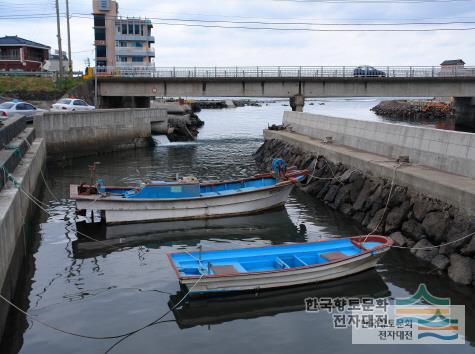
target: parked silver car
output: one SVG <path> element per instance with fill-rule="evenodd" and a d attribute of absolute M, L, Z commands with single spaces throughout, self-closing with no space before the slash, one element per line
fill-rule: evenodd
<path fill-rule="evenodd" d="M 34 116 L 43 114 L 47 110 L 40 109 L 29 103 L 20 101 L 9 101 L 0 104 L 0 119 L 4 119 L 16 117 L 25 116 L 29 118 L 28 120 L 32 121 Z"/>
<path fill-rule="evenodd" d="M 75 111 L 94 110 L 95 108 L 96 107 L 90 105 L 85 101 L 81 99 L 65 98 L 60 100 L 51 106 L 51 111 Z"/>

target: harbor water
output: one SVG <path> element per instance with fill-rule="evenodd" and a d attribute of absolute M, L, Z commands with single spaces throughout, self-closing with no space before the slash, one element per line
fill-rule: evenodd
<path fill-rule="evenodd" d="M 77 159 L 47 166 L 45 176 L 49 188 L 43 188 L 41 203 L 33 224 L 33 231 L 24 235 L 30 240 L 23 272 L 14 301 L 34 318 L 57 328 L 53 330 L 15 310 L 11 313 L 0 349 L 0 353 L 46 354 L 59 353 L 274 353 L 378 353 L 382 350 L 386 353 L 475 353 L 475 301 L 472 288 L 454 285 L 446 276 L 435 275 L 433 269 L 421 263 L 407 251 L 393 249 L 385 255 L 374 270 L 336 281 L 291 289 L 237 296 L 227 299 L 188 299 L 170 313 L 170 308 L 184 296 L 167 258 L 167 253 L 177 251 L 196 251 L 199 245 L 205 250 L 313 241 L 328 238 L 356 235 L 363 232 L 356 223 L 311 197 L 297 190 L 293 192 L 285 208 L 256 215 L 203 221 L 155 223 L 107 227 L 91 221 L 99 219 L 98 214 L 81 219 L 76 218 L 74 202 L 68 199 L 70 183 L 89 182 L 88 166 L 98 161 L 97 173 L 107 184 L 134 185 L 142 180 L 191 175 L 208 179 L 245 177 L 257 172 L 252 155 L 262 143 L 262 130 L 269 124 L 280 124 L 287 101 L 273 101 L 258 107 L 244 107 L 222 110 L 203 110 L 198 114 L 205 123 L 196 142 L 184 143 L 170 143 L 162 137 L 156 137 L 156 147 Z M 452 303 L 466 306 L 466 344 L 454 346 L 432 345 L 352 345 L 351 330 L 334 328 L 332 314 L 327 311 L 304 312 L 305 297 L 406 297 L 414 294 L 420 283 L 426 283 L 430 292 L 438 297 L 450 297 Z M 305 106 L 307 111 L 360 119 L 378 120 L 369 110 L 379 100 L 328 100 Z M 94 241 L 78 234 L 77 230 L 98 240 Z M 80 337 L 63 332 L 71 332 L 84 335 Z"/>

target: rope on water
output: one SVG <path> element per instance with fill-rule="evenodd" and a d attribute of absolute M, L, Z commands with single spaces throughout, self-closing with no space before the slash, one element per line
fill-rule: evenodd
<path fill-rule="evenodd" d="M 176 304 L 157 319 L 135 330 L 124 333 L 119 335 L 109 336 L 91 336 L 73 332 L 58 327 L 45 322 L 23 310 L 12 302 L 7 299 L 0 293 L 0 298 L 5 302 L 24 315 L 29 319 L 53 330 L 66 334 L 78 337 L 97 340 L 114 339 L 124 338 L 136 333 L 146 328 L 156 324 L 161 320 L 167 315 L 178 307 L 189 295 L 194 288 L 199 282 L 203 278 L 204 273 L 193 285 L 183 297 L 180 301 L 176 303 Z"/>

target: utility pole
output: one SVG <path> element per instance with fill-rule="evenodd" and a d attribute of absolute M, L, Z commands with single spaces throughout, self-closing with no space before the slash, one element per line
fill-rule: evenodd
<path fill-rule="evenodd" d="M 60 79 L 64 78 L 63 57 L 62 47 L 61 40 L 60 19 L 59 7 L 59 3 L 58 0 L 55 0 L 56 9 L 57 25 L 57 37 L 58 41 L 59 57 L 59 73 Z"/>
<path fill-rule="evenodd" d="M 68 47 L 68 56 L 69 60 L 68 71 L 69 77 L 72 77 L 73 70 L 72 61 L 71 45 L 70 28 L 70 23 L 69 4 L 69 0 L 66 0 L 66 7 L 67 27 Z"/>

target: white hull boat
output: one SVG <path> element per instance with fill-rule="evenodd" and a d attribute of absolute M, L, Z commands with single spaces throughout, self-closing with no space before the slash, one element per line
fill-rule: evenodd
<path fill-rule="evenodd" d="M 231 181 L 202 183 L 181 181 L 171 182 L 158 181 L 145 184 L 140 188 L 126 187 L 105 187 L 100 182 L 97 186 L 83 185 L 70 185 L 70 197 L 76 201 L 76 208 L 80 214 L 88 210 L 100 210 L 107 224 L 117 224 L 162 221 L 202 219 L 241 215 L 259 212 L 284 205 L 295 184 L 305 178 L 307 171 L 301 171 L 290 168 L 282 178 L 274 178 L 271 173 L 258 175 L 250 178 Z"/>
<path fill-rule="evenodd" d="M 285 287 L 326 281 L 352 275 L 374 267 L 383 253 L 389 250 L 393 242 L 389 238 L 382 236 L 359 236 L 355 237 L 335 239 L 309 243 L 288 245 L 201 252 L 191 252 L 169 254 L 169 259 L 181 284 L 187 287 L 191 293 L 214 293 L 244 291 Z"/>

